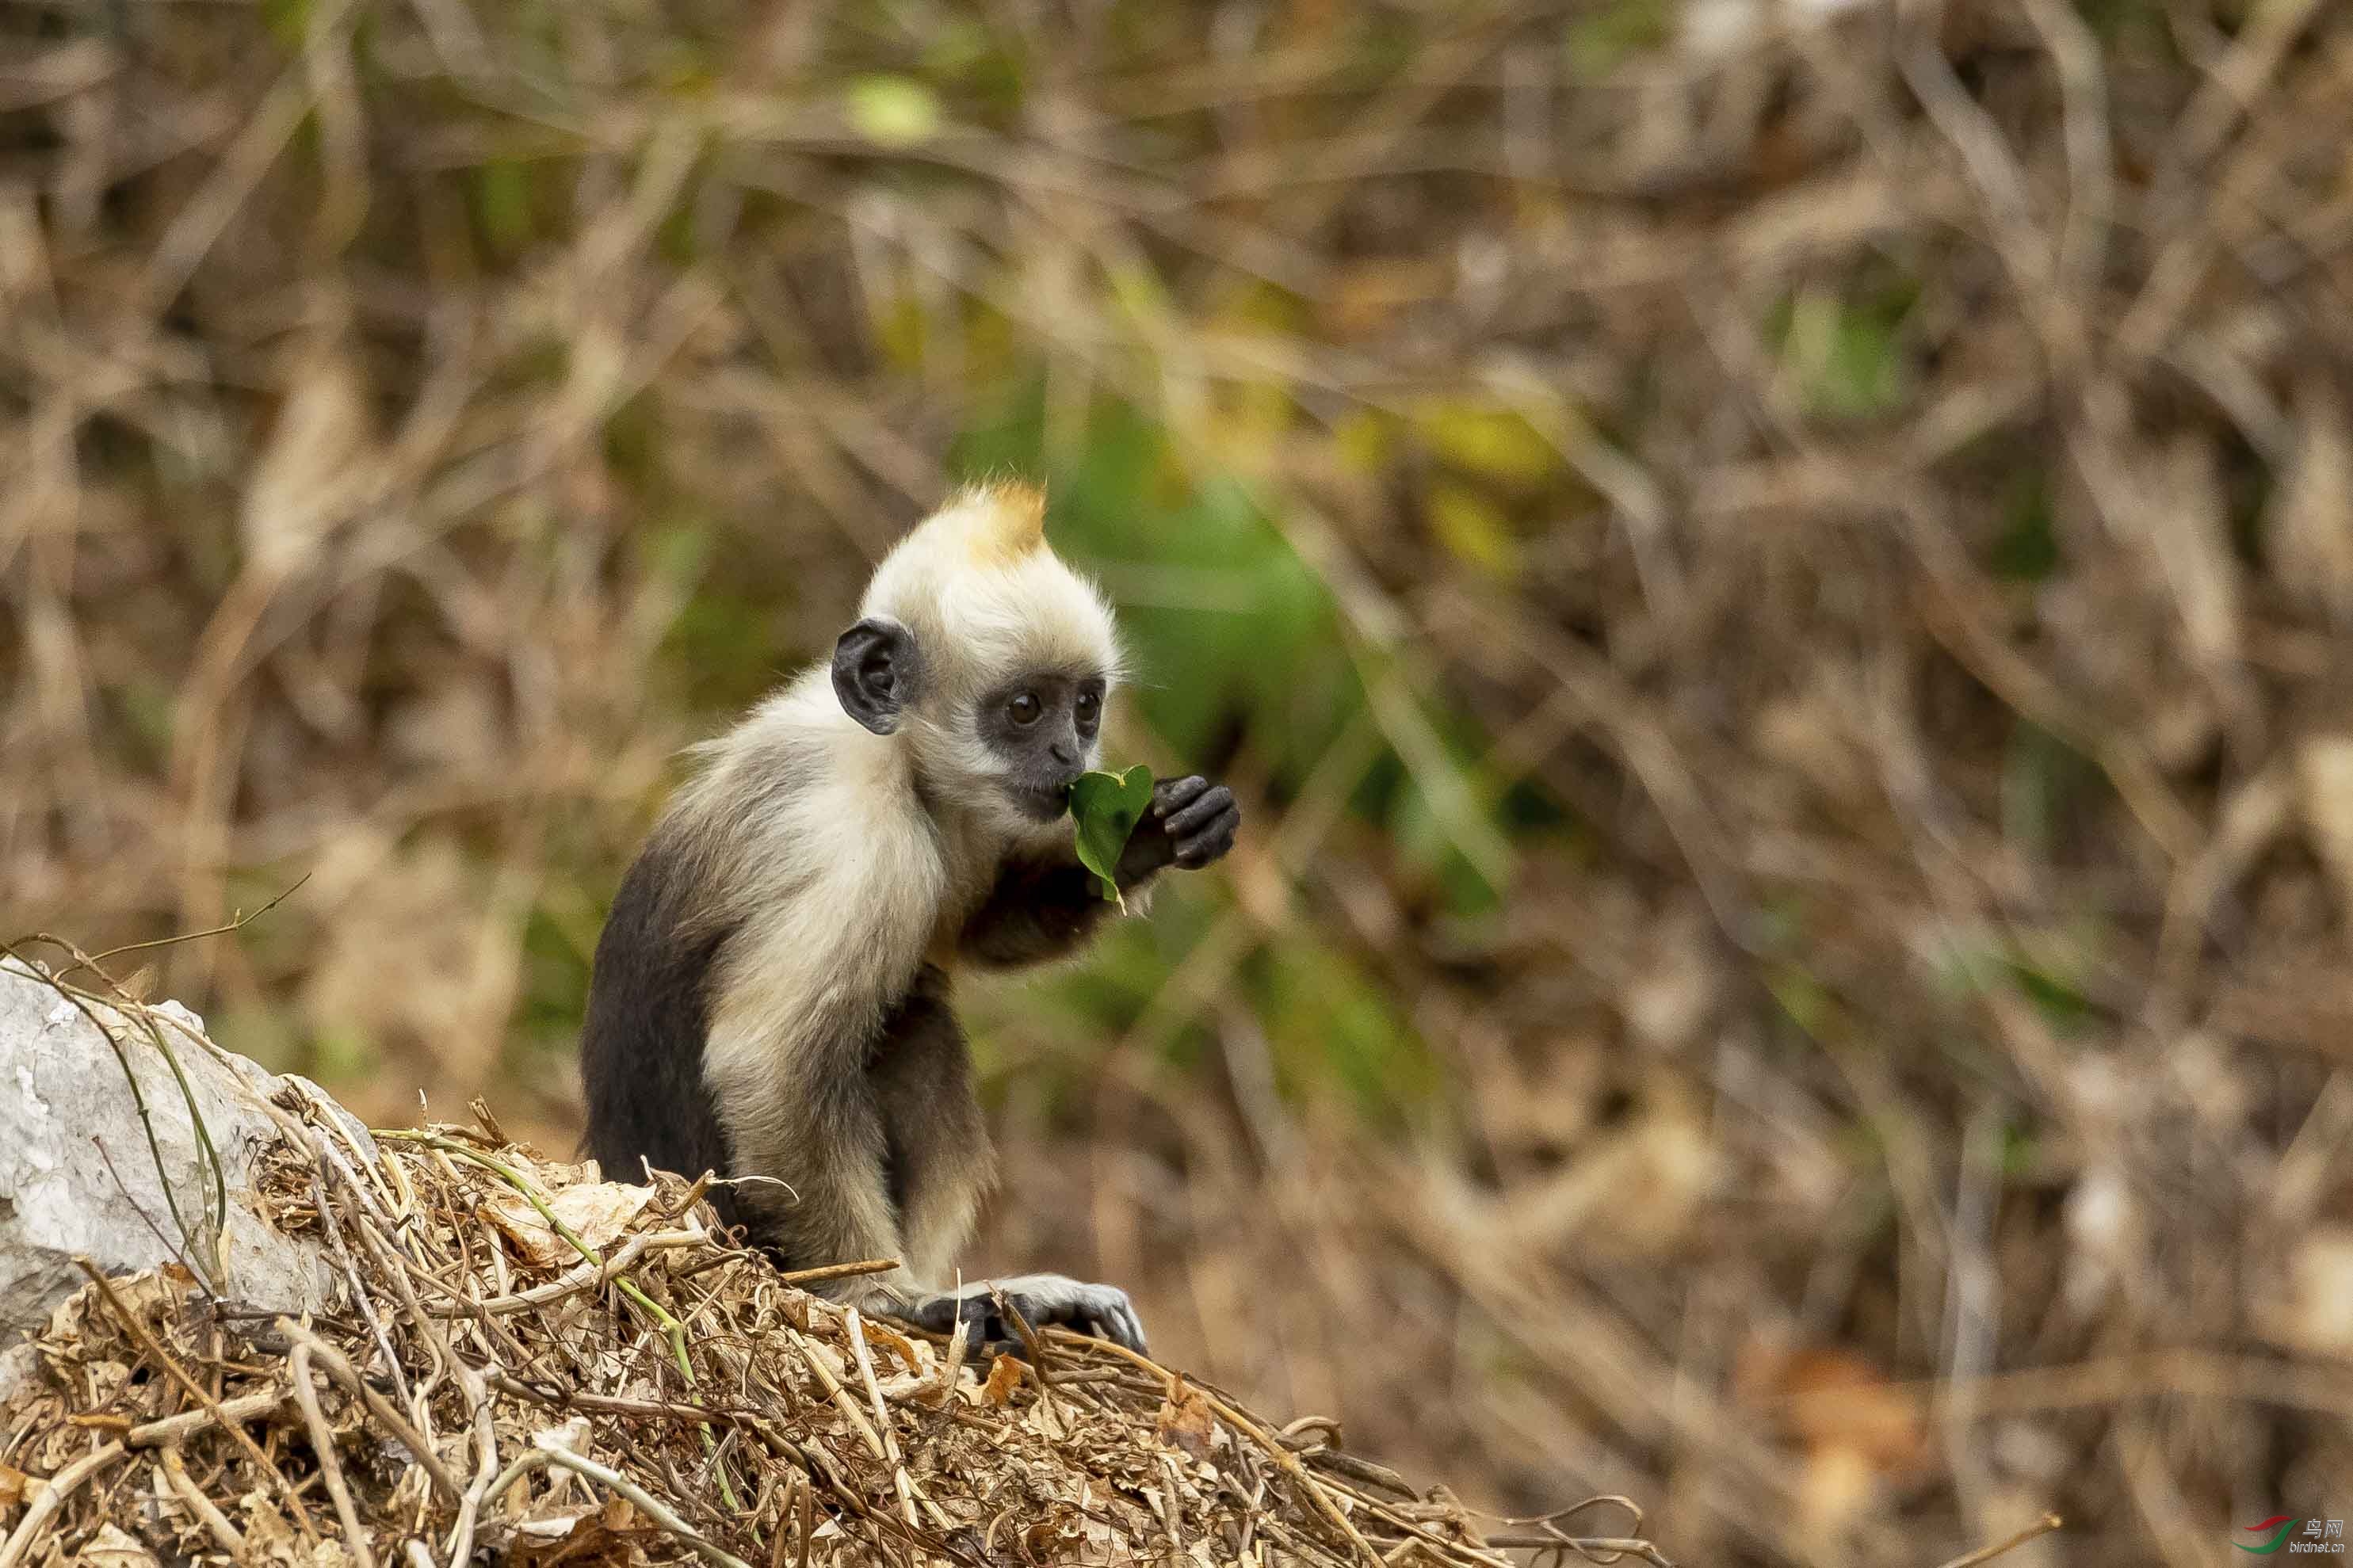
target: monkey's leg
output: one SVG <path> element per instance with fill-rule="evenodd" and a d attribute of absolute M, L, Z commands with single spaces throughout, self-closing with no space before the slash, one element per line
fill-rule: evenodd
<path fill-rule="evenodd" d="M 925 1290 L 936 1289 L 948 1276 L 955 1256 L 968 1239 L 979 1198 L 993 1177 L 994 1163 L 984 1121 L 975 1098 L 967 1043 L 952 1008 L 947 975 L 928 963 L 920 970 L 914 986 L 885 1022 L 866 1073 L 883 1127 L 888 1188 L 905 1244 L 909 1276 Z"/>
<path fill-rule="evenodd" d="M 723 1014 L 711 1037 L 707 1059 L 712 1092 L 728 1139 L 733 1206 L 754 1244 L 767 1249 L 786 1268 L 802 1268 L 874 1258 L 906 1258 L 888 1184 L 886 1133 L 864 1063 L 874 1038 L 873 1026 L 804 1031 L 799 1039 L 784 1041 L 761 1028 L 757 1012 L 738 1020 Z M 844 1281 L 836 1296 L 861 1301 L 911 1292 L 914 1283 L 902 1271 Z"/>
<path fill-rule="evenodd" d="M 934 1286 L 947 1277 L 955 1257 L 968 1238 L 979 1194 L 990 1179 L 992 1163 L 984 1121 L 973 1095 L 968 1047 L 952 1008 L 945 974 L 926 965 L 910 994 L 887 1020 L 868 1075 L 885 1131 L 890 1189 L 908 1247 L 909 1272 L 920 1285 Z M 966 1285 L 954 1291 L 915 1295 L 901 1303 L 876 1300 L 871 1305 L 937 1332 L 951 1333 L 959 1315 L 972 1323 L 972 1347 L 1017 1344 L 1017 1335 L 996 1304 L 999 1294 L 1034 1328 L 1056 1324 L 1094 1332 L 1141 1352 L 1145 1342 L 1140 1321 L 1124 1291 L 1055 1275 L 1029 1275 Z"/>
<path fill-rule="evenodd" d="M 730 1131 L 733 1205 L 754 1245 L 767 1248 L 785 1268 L 803 1268 L 869 1258 L 906 1257 L 887 1187 L 884 1134 L 870 1086 L 855 1068 L 847 1072 L 808 1076 L 765 1117 L 738 1119 Z M 908 1290 L 912 1281 L 902 1272 L 843 1281 L 842 1299 Z"/>

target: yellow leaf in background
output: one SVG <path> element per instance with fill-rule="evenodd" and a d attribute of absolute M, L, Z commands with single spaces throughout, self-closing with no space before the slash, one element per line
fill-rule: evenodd
<path fill-rule="evenodd" d="M 1412 416 L 1415 428 L 1436 454 L 1449 463 L 1470 473 L 1522 485 L 1534 485 L 1549 476 L 1558 465 L 1558 456 L 1550 443 L 1516 412 L 1463 399 L 1425 399 L 1416 406 Z"/>
<path fill-rule="evenodd" d="M 965 339 L 963 348 L 966 361 L 977 375 L 995 374 L 1018 359 L 1024 340 L 1011 319 L 982 301 L 967 301 L 963 312 Z"/>
<path fill-rule="evenodd" d="M 938 132 L 944 116 L 937 95 L 923 82 L 899 75 L 872 75 L 858 79 L 849 87 L 845 110 L 851 125 L 868 140 L 884 147 L 910 146 L 927 140 Z"/>
<path fill-rule="evenodd" d="M 875 342 L 893 368 L 907 371 L 919 370 L 924 361 L 929 324 L 922 300 L 912 291 L 896 294 L 876 307 L 871 313 Z"/>
<path fill-rule="evenodd" d="M 1217 455 L 1245 471 L 1262 471 L 1276 452 L 1292 422 L 1295 406 L 1289 388 L 1269 381 L 1234 384 L 1222 389 L 1217 400 L 1210 433 Z"/>
<path fill-rule="evenodd" d="M 1458 558 L 1498 576 L 1515 575 L 1520 563 L 1520 546 L 1503 510 L 1488 499 L 1469 489 L 1441 482 L 1432 486 L 1425 500 L 1430 525 L 1440 543 Z"/>
<path fill-rule="evenodd" d="M 1333 426 L 1334 449 L 1341 465 L 1352 472 L 1367 476 L 1377 475 L 1387 468 L 1394 450 L 1395 441 L 1390 421 L 1384 416 L 1370 409 L 1358 409 L 1343 416 Z"/>
<path fill-rule="evenodd" d="M 1148 324 L 1166 323 L 1177 315 L 1176 308 L 1163 280 L 1150 267 L 1138 263 L 1115 265 L 1106 268 L 1106 278 L 1120 306 L 1135 321 Z"/>
<path fill-rule="evenodd" d="M 1369 337 L 1388 329 L 1400 312 L 1428 301 L 1445 299 L 1451 291 L 1452 269 L 1444 263 L 1415 258 L 1372 258 L 1340 267 L 1319 308 L 1325 331 L 1343 342 Z"/>
<path fill-rule="evenodd" d="M 1208 318 L 1222 329 L 1279 337 L 1308 331 L 1312 324 L 1307 310 L 1295 295 L 1272 284 L 1252 280 L 1221 289 L 1208 311 Z"/>

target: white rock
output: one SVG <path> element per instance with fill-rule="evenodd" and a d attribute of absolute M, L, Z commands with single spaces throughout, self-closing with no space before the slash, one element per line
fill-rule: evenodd
<path fill-rule="evenodd" d="M 216 1052 L 193 1037 L 202 1026 L 193 1014 L 166 1004 L 160 1023 L 221 1159 L 228 1193 L 227 1222 L 216 1247 L 205 1235 L 213 1186 L 193 1131 L 186 1098 L 147 1030 L 99 1005 L 87 1016 L 42 978 L 12 961 L 0 962 L 0 1080 L 14 1091 L 0 1095 L 0 1346 L 46 1320 L 51 1307 L 84 1282 L 74 1260 L 83 1255 L 111 1275 L 191 1258 L 226 1297 L 244 1305 L 290 1312 L 330 1307 L 336 1285 L 321 1247 L 278 1234 L 254 1211 L 251 1186 L 259 1156 L 280 1134 L 259 1100 L 285 1083 L 245 1059 Z M 135 1075 L 162 1156 L 160 1172 L 123 1068 Z M 166 1181 L 180 1215 L 204 1245 L 193 1247 L 182 1235 L 164 1194 Z"/>

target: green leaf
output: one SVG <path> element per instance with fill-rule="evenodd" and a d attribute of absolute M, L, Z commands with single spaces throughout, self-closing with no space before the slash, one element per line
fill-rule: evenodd
<path fill-rule="evenodd" d="M 925 142 L 939 131 L 944 116 L 939 98 L 925 82 L 905 76 L 876 73 L 858 79 L 848 87 L 846 107 L 850 124 L 869 141 L 885 147 L 909 147 Z"/>
<path fill-rule="evenodd" d="M 1115 869 L 1127 840 L 1153 800 L 1154 775 L 1147 765 L 1139 763 L 1120 773 L 1092 771 L 1082 774 L 1071 787 L 1071 805 L 1078 858 L 1098 879 L 1103 898 L 1125 905 L 1115 880 Z"/>
<path fill-rule="evenodd" d="M 1518 413 L 1470 399 L 1430 398 L 1420 401 L 1412 411 L 1415 426 L 1430 448 L 1451 464 L 1470 473 L 1524 487 L 1535 485 L 1547 479 L 1560 464 L 1553 446 Z"/>
<path fill-rule="evenodd" d="M 1441 481 L 1431 485 L 1425 503 L 1432 531 L 1453 555 L 1497 577 L 1508 577 L 1515 574 L 1520 559 L 1520 545 L 1503 510 L 1470 487 Z"/>
<path fill-rule="evenodd" d="M 505 159 L 494 159 L 474 170 L 471 193 L 476 219 L 491 250 L 509 257 L 521 249 L 533 231 L 533 207 L 530 176 L 522 163 Z"/>

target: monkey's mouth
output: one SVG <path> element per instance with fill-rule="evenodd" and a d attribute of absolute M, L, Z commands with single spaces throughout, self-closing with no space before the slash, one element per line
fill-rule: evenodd
<path fill-rule="evenodd" d="M 1039 823 L 1050 822 L 1064 815 L 1068 807 L 1068 786 L 1048 788 L 1008 783 L 1005 787 L 1008 795 L 1022 814 Z"/>

